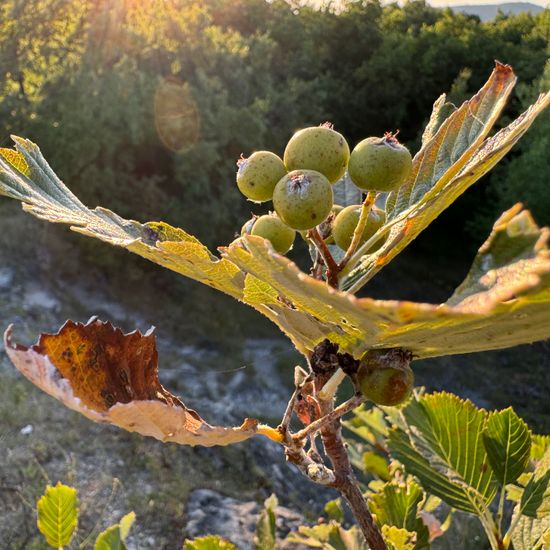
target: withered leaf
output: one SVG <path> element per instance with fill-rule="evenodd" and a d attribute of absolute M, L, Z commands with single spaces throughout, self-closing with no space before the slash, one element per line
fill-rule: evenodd
<path fill-rule="evenodd" d="M 206 422 L 193 410 L 186 407 L 181 400 L 166 390 L 158 381 L 156 339 L 152 329 L 145 334 L 136 331 L 126 334 L 111 324 L 92 318 L 86 325 L 68 320 L 56 334 L 41 334 L 37 344 L 29 348 L 11 342 L 12 327 L 7 328 L 4 338 L 6 351 L 16 368 L 34 384 L 72 409 L 97 422 L 109 423 L 130 431 L 153 437 L 162 441 L 182 444 L 212 446 L 236 443 L 247 439 L 258 433 L 265 433 L 266 427 L 260 426 L 257 420 L 246 419 L 240 427 L 231 428 L 212 426 Z"/>

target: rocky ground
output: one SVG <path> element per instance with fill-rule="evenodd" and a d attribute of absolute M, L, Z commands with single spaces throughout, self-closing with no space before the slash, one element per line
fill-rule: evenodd
<path fill-rule="evenodd" d="M 81 516 L 77 543 L 90 549 L 93 535 L 132 509 L 138 516 L 129 547 L 143 549 L 179 549 L 184 538 L 216 532 L 234 541 L 241 550 L 252 548 L 253 531 L 263 499 L 275 492 L 280 500 L 279 531 L 282 537 L 301 522 L 315 522 L 327 500 L 336 496 L 305 481 L 293 467 L 286 464 L 278 446 L 261 437 L 235 446 L 218 448 L 182 447 L 127 433 L 113 427 L 98 425 L 67 409 L 32 386 L 15 371 L 2 352 L 0 359 L 0 547 L 9 549 L 43 548 L 35 526 L 35 502 L 48 483 L 62 482 L 75 485 L 79 492 Z M 274 338 L 246 339 L 240 349 L 209 345 L 183 345 L 161 329 L 158 333 L 161 382 L 212 423 L 240 423 L 245 416 L 253 416 L 275 425 L 281 416 L 289 394 L 293 366 L 299 359 L 285 340 Z M 514 405 L 537 431 L 548 433 L 550 412 L 546 397 L 550 388 L 548 344 L 536 344 L 511 351 L 425 361 L 416 364 L 417 381 L 433 389 L 448 389 L 487 407 Z M 98 289 L 85 291 L 77 285 L 49 285 L 21 273 L 17 268 L 0 267 L 0 309 L 3 327 L 15 322 L 14 340 L 27 344 L 33 343 L 40 331 L 54 331 L 68 318 L 85 322 L 92 313 L 128 329 L 150 327 L 145 317 L 105 297 Z M 440 549 L 452 548 L 455 540 L 464 548 L 482 548 L 477 525 L 464 516 L 456 521 L 451 539 L 433 546 Z M 412 297 L 422 289 L 412 289 Z"/>

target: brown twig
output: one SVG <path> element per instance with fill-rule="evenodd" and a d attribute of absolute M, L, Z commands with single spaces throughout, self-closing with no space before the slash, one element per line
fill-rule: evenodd
<path fill-rule="evenodd" d="M 326 486 L 331 486 L 336 482 L 336 478 L 334 472 L 322 463 L 318 462 L 311 457 L 310 454 L 306 453 L 302 445 L 295 445 L 286 448 L 285 453 L 288 461 L 296 465 L 303 474 L 311 480 L 318 484 Z"/>
<path fill-rule="evenodd" d="M 365 397 L 360 394 L 356 394 L 351 398 L 332 410 L 331 412 L 313 422 L 298 432 L 292 435 L 292 439 L 296 441 L 304 439 L 309 435 L 313 434 L 322 428 L 327 424 L 341 417 L 359 406 L 365 401 Z"/>
<path fill-rule="evenodd" d="M 278 429 L 286 440 L 286 436 L 287 438 L 288 430 L 289 426 L 294 409 L 299 390 L 296 388 L 293 393 L 288 403 L 286 408 L 282 419 L 280 425 L 279 423 Z"/>
<path fill-rule="evenodd" d="M 346 447 L 343 441 L 341 433 L 341 419 L 339 417 L 323 426 L 321 430 L 322 439 L 325 451 L 332 464 L 335 480 L 331 485 L 343 495 L 351 509 L 364 536 L 371 550 L 389 550 L 368 508 L 367 503 L 360 489 L 356 478 L 353 472 Z M 333 410 L 333 399 L 321 403 L 321 408 L 325 416 L 330 414 Z"/>
<path fill-rule="evenodd" d="M 317 227 L 316 227 L 308 231 L 308 237 L 315 245 L 326 267 L 326 271 L 327 281 L 329 285 L 335 288 L 338 286 L 338 274 L 339 268 L 330 251 L 326 243 L 321 236 Z"/>

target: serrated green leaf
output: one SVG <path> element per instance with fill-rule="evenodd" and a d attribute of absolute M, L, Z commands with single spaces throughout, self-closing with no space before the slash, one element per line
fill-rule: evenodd
<path fill-rule="evenodd" d="M 550 471 L 548 471 L 540 477 L 532 477 L 524 489 L 522 495 L 518 508 L 519 513 L 534 518 L 548 516 L 550 505 L 550 496 L 545 494 L 548 488 L 548 485 L 550 481 Z M 542 511 L 539 509 L 544 505 L 545 505 Z"/>
<path fill-rule="evenodd" d="M 527 424 L 519 418 L 512 408 L 491 413 L 488 418 L 486 428 L 483 434 L 483 441 L 487 455 L 495 476 L 502 486 L 515 482 L 527 467 L 530 455 L 531 437 Z"/>
<path fill-rule="evenodd" d="M 407 246 L 445 209 L 467 189 L 499 162 L 528 129 L 534 120 L 550 103 L 550 92 L 540 96 L 537 102 L 507 127 L 483 141 L 499 114 L 515 82 L 515 77 L 509 67 L 498 65 L 490 79 L 480 92 L 451 115 L 441 126 L 434 137 L 429 140 L 413 160 L 413 170 L 409 181 L 388 201 L 389 209 L 386 224 L 378 231 L 377 236 L 388 235 L 385 243 L 372 254 L 364 254 L 370 243 L 363 246 L 349 264 L 341 283 L 343 289 L 355 291 L 360 288 Z"/>
<path fill-rule="evenodd" d="M 410 532 L 405 529 L 387 525 L 382 525 L 382 534 L 389 550 L 412 550 L 415 548 L 416 540 L 416 533 Z"/>
<path fill-rule="evenodd" d="M 59 481 L 55 487 L 48 486 L 44 494 L 39 500 L 37 505 L 38 511 L 38 517 L 37 524 L 40 531 L 44 536 L 48 544 L 55 548 L 60 548 L 69 544 L 74 534 L 78 522 L 77 492 L 75 488 L 61 484 Z"/>
<path fill-rule="evenodd" d="M 94 550 L 126 550 L 126 545 L 124 543 L 135 520 L 135 512 L 130 512 L 121 519 L 119 523 L 112 526 L 100 533 L 96 539 L 94 546 Z"/>
<path fill-rule="evenodd" d="M 275 510 L 278 505 L 278 501 L 274 493 L 269 498 L 265 500 L 264 507 L 257 522 L 255 538 L 254 539 L 254 546 L 256 550 L 276 550 L 276 515 Z"/>
<path fill-rule="evenodd" d="M 407 425 L 407 432 L 397 428 L 390 435 L 389 445 L 391 454 L 404 465 L 407 472 L 418 477 L 426 491 L 437 496 L 451 506 L 478 515 L 485 511 L 496 494 L 496 482 L 482 442 L 482 435 L 487 419 L 487 412 L 477 408 L 470 402 L 446 393 L 437 393 L 423 396 L 406 407 L 402 413 Z"/>
<path fill-rule="evenodd" d="M 225 539 L 216 535 L 211 535 L 198 538 L 192 540 L 188 539 L 184 540 L 183 550 L 238 550 L 235 545 Z"/>
<path fill-rule="evenodd" d="M 539 550 L 544 542 L 544 539 L 550 531 L 550 516 L 543 519 L 534 519 L 526 516 L 522 516 L 518 519 L 514 515 L 511 522 L 516 525 L 511 538 L 514 550 Z"/>
<path fill-rule="evenodd" d="M 370 495 L 368 500 L 369 508 L 374 515 L 379 526 L 394 526 L 416 534 L 414 548 L 428 548 L 429 531 L 419 516 L 419 507 L 424 498 L 424 493 L 421 487 L 411 479 L 404 483 L 400 483 L 393 481 L 385 484 L 382 490 Z"/>

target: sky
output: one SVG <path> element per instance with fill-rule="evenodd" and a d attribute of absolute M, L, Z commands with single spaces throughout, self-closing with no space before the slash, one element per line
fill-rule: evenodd
<path fill-rule="evenodd" d="M 443 7 L 455 5 L 463 5 L 468 4 L 472 5 L 493 4 L 500 4 L 509 3 L 511 0 L 428 0 L 429 4 L 435 7 Z M 513 0 L 514 1 L 526 1 L 526 2 L 539 5 L 543 7 L 550 7 L 550 0 Z"/>
<path fill-rule="evenodd" d="M 435 7 L 445 7 L 455 5 L 464 5 L 468 4 L 472 5 L 495 4 L 502 4 L 514 2 L 526 2 L 539 5 L 543 7 L 550 8 L 550 0 L 427 0 L 429 4 Z M 324 0 L 312 0 L 320 3 Z M 382 0 L 388 2 L 393 0 Z M 401 2 L 404 0 L 399 0 L 397 1 Z"/>

